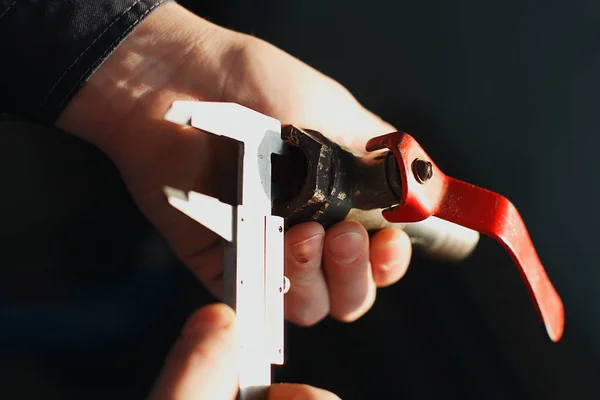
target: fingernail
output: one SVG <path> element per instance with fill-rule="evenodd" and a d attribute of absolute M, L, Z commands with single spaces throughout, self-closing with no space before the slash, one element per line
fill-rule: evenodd
<path fill-rule="evenodd" d="M 312 260 L 316 255 L 320 255 L 322 247 L 323 234 L 318 234 L 295 244 L 291 245 L 291 255 L 295 261 L 301 264 L 305 264 Z"/>
<path fill-rule="evenodd" d="M 350 264 L 356 261 L 362 254 L 364 250 L 364 237 L 362 234 L 354 232 L 349 232 L 340 235 L 332 239 L 329 244 L 329 252 L 333 260 L 340 264 Z"/>
<path fill-rule="evenodd" d="M 210 331 L 229 328 L 233 323 L 235 318 L 235 314 L 231 308 L 223 304 L 216 304 L 214 305 L 209 305 L 198 311 L 189 318 L 182 330 L 182 335 L 198 334 L 205 333 Z"/>

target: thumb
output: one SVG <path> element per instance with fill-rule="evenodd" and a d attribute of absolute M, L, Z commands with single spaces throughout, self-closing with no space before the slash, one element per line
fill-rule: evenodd
<path fill-rule="evenodd" d="M 234 329 L 235 316 L 232 309 L 223 304 L 215 304 L 204 307 L 189 318 L 178 340 L 167 357 L 165 364 L 153 388 L 149 399 L 154 400 L 234 400 L 238 390 L 237 350 Z"/>
<path fill-rule="evenodd" d="M 275 384 L 270 386 L 268 400 L 341 400 L 338 396 L 328 391 L 310 386 L 301 384 Z"/>

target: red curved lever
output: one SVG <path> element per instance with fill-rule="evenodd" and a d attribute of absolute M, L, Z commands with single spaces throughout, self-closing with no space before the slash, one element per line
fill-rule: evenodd
<path fill-rule="evenodd" d="M 403 188 L 398 206 L 384 211 L 383 215 L 389 222 L 416 222 L 434 216 L 480 232 L 495 239 L 508 251 L 519 270 L 531 295 L 537 311 L 545 324 L 549 337 L 556 342 L 562 337 L 564 326 L 564 310 L 562 302 L 549 279 L 538 256 L 522 218 L 513 204 L 506 198 L 496 193 L 447 176 L 437 167 L 413 137 L 405 133 L 397 132 L 371 139 L 367 144 L 367 152 L 388 148 L 396 156 Z"/>

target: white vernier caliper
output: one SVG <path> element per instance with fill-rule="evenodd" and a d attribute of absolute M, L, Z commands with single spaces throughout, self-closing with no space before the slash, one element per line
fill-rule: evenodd
<path fill-rule="evenodd" d="M 271 155 L 282 151 L 281 126 L 279 121 L 234 103 L 190 102 L 174 102 L 165 118 L 170 121 L 217 135 L 228 137 L 240 143 L 238 157 L 241 178 L 237 185 L 239 204 L 232 206 L 212 197 L 196 192 L 185 193 L 169 186 L 164 189 L 170 204 L 220 236 L 225 241 L 224 274 L 223 280 L 224 301 L 236 311 L 236 323 L 239 348 L 239 399 L 244 400 L 263 398 L 271 382 L 271 364 L 282 365 L 284 358 L 284 295 L 289 287 L 289 282 L 284 276 L 284 218 L 272 215 L 271 180 Z"/>

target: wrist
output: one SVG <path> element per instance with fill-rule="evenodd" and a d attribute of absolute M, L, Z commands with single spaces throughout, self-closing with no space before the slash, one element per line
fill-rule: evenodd
<path fill-rule="evenodd" d="M 180 73 L 184 69 L 195 68 L 208 79 L 219 79 L 220 66 L 234 42 L 236 34 L 215 25 L 191 13 L 176 3 L 166 3 L 158 8 L 142 22 L 103 64 L 70 102 L 56 122 L 57 127 L 93 143 L 108 153 L 119 148 L 127 139 L 162 118 L 173 101 L 198 99 L 199 92 L 197 87 Z"/>

